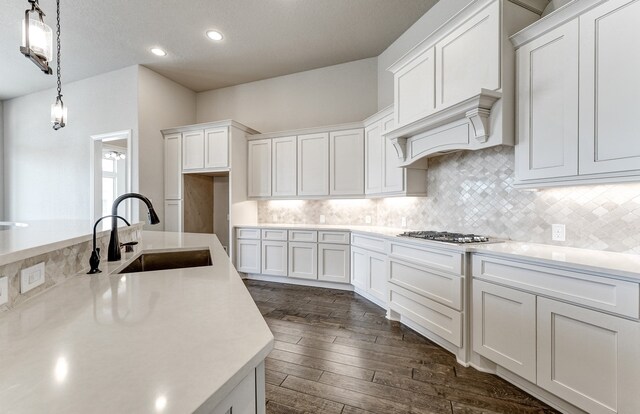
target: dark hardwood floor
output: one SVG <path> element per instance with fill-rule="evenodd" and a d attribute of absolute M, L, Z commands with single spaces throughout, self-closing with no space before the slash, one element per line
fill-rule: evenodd
<path fill-rule="evenodd" d="M 366 414 L 413 413 L 462 413 L 467 414 L 490 413 L 552 413 L 556 411 L 498 377 L 458 365 L 454 356 L 400 323 L 387 320 L 383 309 L 352 292 L 255 281 L 244 281 L 275 336 L 275 348 L 266 361 L 266 383 L 267 413 L 277 414 L 320 413 Z"/>

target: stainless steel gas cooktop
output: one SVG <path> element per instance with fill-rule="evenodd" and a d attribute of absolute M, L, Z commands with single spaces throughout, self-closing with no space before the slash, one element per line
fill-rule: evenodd
<path fill-rule="evenodd" d="M 399 236 L 435 241 L 460 244 L 477 243 L 482 243 L 495 242 L 495 241 L 486 236 L 478 235 L 474 234 L 456 233 L 432 231 L 410 231 L 400 234 Z"/>

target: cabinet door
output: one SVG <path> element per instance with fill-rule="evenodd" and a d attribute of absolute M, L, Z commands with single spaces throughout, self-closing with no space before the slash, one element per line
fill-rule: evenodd
<path fill-rule="evenodd" d="M 249 141 L 248 146 L 248 197 L 271 197 L 271 147 L 272 143 L 270 139 Z"/>
<path fill-rule="evenodd" d="M 266 241 L 262 240 L 262 274 L 280 276 L 287 276 L 288 271 L 287 252 L 287 241 Z"/>
<path fill-rule="evenodd" d="M 257 405 L 256 390 L 256 375 L 254 371 L 252 371 L 214 408 L 211 414 L 256 414 Z"/>
<path fill-rule="evenodd" d="M 237 239 L 236 242 L 236 267 L 239 272 L 242 272 L 254 274 L 261 274 L 261 244 L 260 240 Z"/>
<path fill-rule="evenodd" d="M 435 111 L 435 53 L 434 48 L 430 48 L 394 74 L 394 88 L 395 116 L 398 126 L 403 126 L 431 114 Z"/>
<path fill-rule="evenodd" d="M 383 302 L 387 302 L 387 291 L 388 293 L 387 285 L 388 281 L 387 274 L 387 264 L 386 262 L 387 256 L 379 253 L 369 252 L 368 255 L 368 265 L 369 271 L 367 277 L 368 281 L 366 290 L 370 294 Z"/>
<path fill-rule="evenodd" d="M 518 179 L 522 180 L 574 176 L 578 173 L 578 21 L 574 20 L 521 47 L 517 52 L 518 72 L 518 140 L 516 146 L 516 171 Z"/>
<path fill-rule="evenodd" d="M 354 129 L 354 130 L 331 132 L 330 137 L 330 195 L 364 195 L 364 133 L 363 129 Z"/>
<path fill-rule="evenodd" d="M 382 160 L 383 137 L 381 135 L 381 123 L 376 123 L 365 128 L 365 194 L 378 194 L 382 192 L 382 171 L 383 167 Z"/>
<path fill-rule="evenodd" d="M 294 135 L 293 137 L 287 137 L 277 138 L 272 140 L 272 195 L 275 197 L 292 196 L 296 196 L 297 192 L 297 139 Z"/>
<path fill-rule="evenodd" d="M 181 141 L 182 135 L 179 133 L 164 136 L 164 196 L 165 200 L 178 200 L 182 198 L 182 192 L 181 145 Z"/>
<path fill-rule="evenodd" d="M 204 131 L 205 141 L 205 168 L 218 169 L 225 169 L 229 167 L 229 135 L 227 127 L 219 128 L 207 129 Z"/>
<path fill-rule="evenodd" d="M 405 190 L 405 169 L 399 167 L 400 158 L 399 158 L 396 150 L 391 141 L 387 139 L 383 139 L 383 165 L 382 188 L 382 193 L 401 192 Z M 394 119 L 392 115 L 382 120 L 383 132 L 392 129 L 394 124 Z"/>
<path fill-rule="evenodd" d="M 580 123 L 580 174 L 605 173 L 640 170 L 640 138 L 638 133 L 637 120 L 640 113 L 640 83 L 637 78 L 640 71 L 640 49 L 635 43 L 640 37 L 640 0 L 610 0 L 580 16 L 580 105 L 579 111 Z"/>
<path fill-rule="evenodd" d="M 182 200 L 166 200 L 164 206 L 164 230 L 171 232 L 183 232 L 183 225 Z"/>
<path fill-rule="evenodd" d="M 318 274 L 317 257 L 318 245 L 315 243 L 289 242 L 288 246 L 289 250 L 289 272 L 288 276 L 307 279 L 318 279 Z"/>
<path fill-rule="evenodd" d="M 444 109 L 480 93 L 482 88 L 490 90 L 496 90 L 501 88 L 500 75 L 501 58 L 500 23 L 500 1 L 495 1 L 456 29 L 436 44 L 435 48 L 436 72 L 436 109 Z"/>
<path fill-rule="evenodd" d="M 329 194 L 329 133 L 321 133 L 319 134 L 314 134 L 298 136 L 298 172 L 297 176 L 298 196 L 325 196 Z"/>
<path fill-rule="evenodd" d="M 350 249 L 348 245 L 332 244 L 318 244 L 318 280 L 342 283 L 350 283 Z"/>
<path fill-rule="evenodd" d="M 369 254 L 367 251 L 357 247 L 351 247 L 351 281 L 354 286 L 363 290 L 366 291 L 369 272 Z"/>
<path fill-rule="evenodd" d="M 640 399 L 637 394 L 640 387 L 640 323 L 544 298 L 537 297 L 537 347 L 538 351 L 537 372 L 537 384 L 548 391 L 590 413 L 598 414 L 625 413 L 640 413 Z"/>
<path fill-rule="evenodd" d="M 536 379 L 536 299 L 535 295 L 491 284 L 477 280 L 473 280 L 472 334 L 474 351 L 514 373 L 534 383 Z"/>
<path fill-rule="evenodd" d="M 182 149 L 183 163 L 182 161 L 183 170 L 204 169 L 204 131 L 191 131 L 183 133 L 182 140 Z"/>

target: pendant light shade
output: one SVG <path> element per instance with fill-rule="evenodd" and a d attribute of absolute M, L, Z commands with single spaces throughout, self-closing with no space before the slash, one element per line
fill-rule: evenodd
<path fill-rule="evenodd" d="M 67 108 L 64 104 L 62 100 L 62 95 L 56 96 L 56 100 L 51 106 L 51 122 L 54 124 L 53 127 L 56 130 L 62 128 L 66 125 L 67 119 Z"/>
<path fill-rule="evenodd" d="M 26 10 L 22 26 L 22 44 L 20 48 L 21 53 L 31 60 L 46 74 L 52 74 L 52 70 L 49 66 L 53 56 L 52 29 L 44 23 L 44 13 L 39 6 L 38 0 L 27 0 L 31 4 L 31 8 Z"/>

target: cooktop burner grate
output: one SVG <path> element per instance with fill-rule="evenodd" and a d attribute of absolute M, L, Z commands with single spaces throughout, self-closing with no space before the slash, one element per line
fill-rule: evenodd
<path fill-rule="evenodd" d="M 409 231 L 401 234 L 398 236 L 415 238 L 427 240 L 454 243 L 479 243 L 490 242 L 490 237 L 474 234 L 456 233 L 432 231 Z"/>

